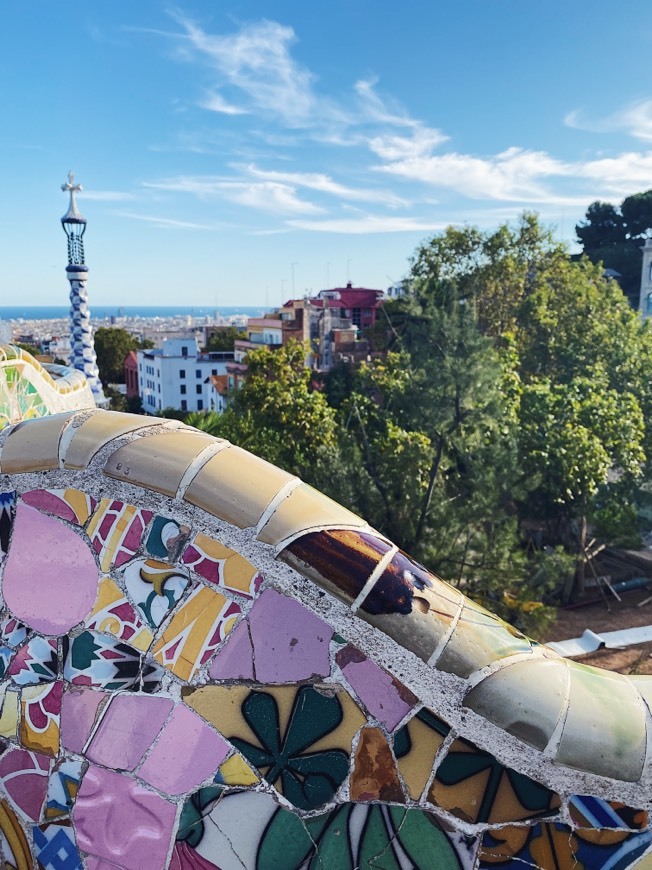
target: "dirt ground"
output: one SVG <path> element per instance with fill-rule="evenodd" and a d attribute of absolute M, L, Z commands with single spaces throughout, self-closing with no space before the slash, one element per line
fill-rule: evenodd
<path fill-rule="evenodd" d="M 556 621 L 548 630 L 546 640 L 551 641 L 559 641 L 580 637 L 587 628 L 597 633 L 642 626 L 652 625 L 652 601 L 639 607 L 639 603 L 652 596 L 652 579 L 649 589 L 641 589 L 621 594 L 622 601 L 618 602 L 611 594 L 607 593 L 610 611 L 603 601 L 572 609 L 559 609 Z M 618 650 L 602 649 L 588 655 L 575 658 L 576 661 L 627 674 L 652 674 L 652 641 Z"/>

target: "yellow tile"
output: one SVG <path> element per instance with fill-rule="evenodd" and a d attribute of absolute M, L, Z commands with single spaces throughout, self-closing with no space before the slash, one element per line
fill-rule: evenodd
<path fill-rule="evenodd" d="M 288 497 L 281 502 L 258 536 L 258 540 L 274 545 L 294 535 L 313 527 L 326 526 L 334 527 L 343 526 L 363 527 L 367 524 L 359 517 L 303 482 L 299 487 L 292 491 Z"/>
<path fill-rule="evenodd" d="M 175 614 L 152 650 L 154 658 L 183 680 L 189 680 L 200 666 L 205 663 L 216 648 L 231 631 L 242 610 L 237 604 L 205 586 L 198 586 Z"/>
<path fill-rule="evenodd" d="M 7 690 L 4 695 L 0 717 L 0 737 L 13 738 L 17 737 L 19 712 L 19 705 L 20 697 L 17 691 Z"/>
<path fill-rule="evenodd" d="M 211 582 L 242 593 L 249 597 L 255 593 L 255 581 L 259 571 L 240 554 L 202 533 L 198 533 L 184 552 L 182 559 L 183 563 Z"/>
<path fill-rule="evenodd" d="M 21 702 L 21 714 L 20 741 L 24 748 L 41 752 L 52 757 L 56 756 L 59 752 L 60 730 L 60 712 L 62 683 L 58 681 L 50 684 L 23 687 Z M 33 721 L 35 713 L 38 722 Z"/>
<path fill-rule="evenodd" d="M 144 626 L 122 590 L 110 577 L 103 577 L 99 584 L 97 600 L 92 612 L 85 622 L 87 628 L 109 634 L 128 643 L 141 651 L 147 651 L 153 640 L 153 636 L 150 630 Z"/>
<path fill-rule="evenodd" d="M 66 424 L 77 412 L 68 412 L 34 419 L 19 423 L 9 435 L 4 445 L 0 459 L 0 472 L 7 474 L 55 469 L 59 467 L 58 449 L 61 434 Z"/>
<path fill-rule="evenodd" d="M 84 422 L 77 430 L 66 450 L 64 467 L 80 469 L 86 467 L 94 455 L 106 444 L 113 439 L 136 430 L 160 424 L 160 420 L 153 421 L 143 416 L 139 415 L 105 411 L 99 411 Z"/>
<path fill-rule="evenodd" d="M 445 735 L 436 730 L 416 715 L 404 726 L 409 737 L 409 749 L 405 754 L 397 758 L 397 765 L 408 791 L 410 797 L 414 800 L 419 800 L 431 774 L 436 756 L 445 739 Z M 398 756 L 398 743 L 395 737 L 395 751 Z M 444 731 L 447 727 L 442 723 Z"/>
<path fill-rule="evenodd" d="M 178 429 L 144 438 L 139 438 L 120 448 L 109 457 L 104 467 L 104 473 L 109 477 L 147 488 L 174 497 L 185 472 L 200 451 L 216 442 L 212 436 L 185 429 Z"/>
<path fill-rule="evenodd" d="M 247 765 L 240 755 L 234 754 L 218 768 L 218 773 L 222 781 L 227 785 L 233 785 L 248 786 L 257 784 L 261 780 L 249 765 Z"/>
<path fill-rule="evenodd" d="M 631 866 L 630 870 L 652 870 L 652 852 L 648 852 L 636 863 Z"/>
<path fill-rule="evenodd" d="M 186 500 L 240 528 L 256 526 L 265 509 L 280 489 L 293 478 L 290 474 L 238 447 L 231 446 L 222 450 L 204 465 L 188 487 L 185 496 Z"/>

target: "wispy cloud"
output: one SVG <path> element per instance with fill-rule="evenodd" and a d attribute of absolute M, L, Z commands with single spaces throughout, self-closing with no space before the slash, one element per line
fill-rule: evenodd
<path fill-rule="evenodd" d="M 80 194 L 80 199 L 83 199 L 91 201 L 105 201 L 109 202 L 128 201 L 132 201 L 136 199 L 136 197 L 133 193 L 120 191 L 96 190 L 90 190 L 84 189 Z"/>
<path fill-rule="evenodd" d="M 174 219 L 151 215 L 138 214 L 128 211 L 116 211 L 112 213 L 117 216 L 149 223 L 164 229 L 181 229 L 204 230 L 214 231 L 223 228 L 225 224 L 205 224 Z"/>
<path fill-rule="evenodd" d="M 590 132 L 603 133 L 620 132 L 624 131 L 632 137 L 646 141 L 652 141 L 652 98 L 631 103 L 615 113 L 600 119 L 589 119 L 581 109 L 572 110 L 564 117 L 564 123 L 569 127 Z"/>
<path fill-rule="evenodd" d="M 407 232 L 429 232 L 444 228 L 445 223 L 435 220 L 430 221 L 413 217 L 408 217 L 377 215 L 367 215 L 359 217 L 316 220 L 307 220 L 295 219 L 286 221 L 288 225 L 298 229 L 316 232 L 323 232 L 341 234 L 369 234 Z"/>
<path fill-rule="evenodd" d="M 277 22 L 264 20 L 245 26 L 233 34 L 210 34 L 184 15 L 176 12 L 173 16 L 181 27 L 186 46 L 211 66 L 217 77 L 216 88 L 219 93 L 225 88 L 235 89 L 245 95 L 255 109 L 266 114 L 272 112 L 289 124 L 305 124 L 314 110 L 313 75 L 307 68 L 293 59 L 289 49 L 296 39 L 294 30 Z"/>
<path fill-rule="evenodd" d="M 247 109 L 228 103 L 218 92 L 212 92 L 199 102 L 200 107 L 211 111 L 232 116 L 249 114 Z"/>
<path fill-rule="evenodd" d="M 247 173 L 253 177 L 277 183 L 282 183 L 313 190 L 346 200 L 382 203 L 391 207 L 407 205 L 407 201 L 387 191 L 358 188 L 352 188 L 336 181 L 330 176 L 324 173 L 302 172 L 286 172 L 271 170 L 263 170 L 252 164 L 243 167 Z"/>
<path fill-rule="evenodd" d="M 271 181 L 243 181 L 211 176 L 180 176 L 156 182 L 147 182 L 142 186 L 152 189 L 188 193 L 196 196 L 201 199 L 220 198 L 266 212 L 282 214 L 318 214 L 324 212 L 321 208 L 298 197 L 295 188 L 289 185 Z"/>

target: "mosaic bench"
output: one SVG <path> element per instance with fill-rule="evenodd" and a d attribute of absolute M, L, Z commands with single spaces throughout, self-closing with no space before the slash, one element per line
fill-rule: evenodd
<path fill-rule="evenodd" d="M 650 867 L 650 678 L 627 677 L 576 664 L 535 643 L 434 576 L 357 517 L 297 479 L 232 445 L 172 421 L 87 409 L 37 417 L 0 431 L 0 788 L 0 848 L 6 868 L 174 868 L 282 870 L 360 868 L 611 868 Z"/>

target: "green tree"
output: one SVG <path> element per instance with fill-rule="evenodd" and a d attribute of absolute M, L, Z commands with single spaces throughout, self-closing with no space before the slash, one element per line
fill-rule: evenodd
<path fill-rule="evenodd" d="M 209 352 L 233 351 L 236 340 L 247 338 L 247 332 L 234 326 L 219 328 L 210 336 L 203 351 Z"/>
<path fill-rule="evenodd" d="M 131 334 L 122 328 L 113 328 L 101 327 L 96 330 L 94 338 L 98 367 L 101 381 L 105 385 L 113 383 L 125 383 L 124 366 L 124 361 L 130 351 L 135 350 L 139 347 L 138 340 Z"/>
<path fill-rule="evenodd" d="M 328 404 L 323 394 L 311 388 L 311 372 L 304 365 L 309 348 L 298 342 L 292 341 L 286 345 L 273 350 L 266 347 L 251 350 L 246 358 L 248 368 L 244 385 L 231 395 L 227 409 L 219 416 L 214 434 L 221 436 L 275 464 L 312 482 L 316 481 L 321 465 L 335 448 L 335 412 Z"/>

